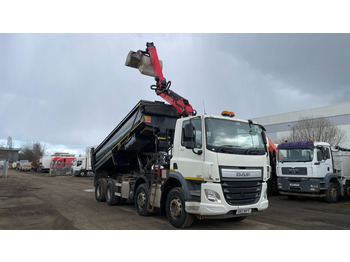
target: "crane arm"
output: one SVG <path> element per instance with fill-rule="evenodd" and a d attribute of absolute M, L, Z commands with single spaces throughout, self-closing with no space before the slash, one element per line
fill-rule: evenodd
<path fill-rule="evenodd" d="M 175 108 L 180 116 L 189 116 L 196 115 L 196 111 L 192 107 L 187 99 L 184 98 L 170 89 L 171 81 L 167 82 L 163 75 L 162 70 L 162 64 L 158 57 L 157 53 L 156 48 L 153 43 L 146 43 L 147 48 L 145 52 L 140 50 L 136 52 L 130 51 L 125 64 L 127 66 L 138 68 L 142 74 L 150 75 L 155 77 L 156 84 L 151 86 L 151 89 L 155 91 L 157 95 L 158 95 L 168 102 L 171 105 Z"/>

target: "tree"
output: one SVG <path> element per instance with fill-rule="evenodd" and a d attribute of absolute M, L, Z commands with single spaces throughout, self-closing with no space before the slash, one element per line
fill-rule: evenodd
<path fill-rule="evenodd" d="M 39 159 L 44 155 L 45 150 L 45 146 L 40 144 L 39 142 L 35 142 L 33 143 L 27 142 L 27 143 L 22 145 L 19 154 L 19 160 L 29 160 L 29 162 L 34 162 Z"/>
<path fill-rule="evenodd" d="M 341 128 L 336 126 L 328 119 L 324 117 L 315 118 L 311 116 L 305 117 L 300 118 L 296 124 L 291 127 L 291 135 L 284 140 L 291 141 L 307 141 L 311 139 L 314 141 L 318 141 L 327 142 L 332 146 L 336 146 L 343 142 L 345 138 L 345 132 Z"/>
<path fill-rule="evenodd" d="M 13 147 L 13 141 L 10 135 L 7 139 L 7 147 L 10 149 L 14 148 Z"/>

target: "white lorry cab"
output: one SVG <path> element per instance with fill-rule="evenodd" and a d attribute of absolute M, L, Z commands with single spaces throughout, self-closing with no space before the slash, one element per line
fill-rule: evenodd
<path fill-rule="evenodd" d="M 291 198 L 298 196 L 323 197 L 330 203 L 337 202 L 339 197 L 343 197 L 350 201 L 350 150 L 339 147 L 332 148 L 329 143 L 324 142 L 304 141 L 286 142 L 278 145 L 277 160 L 277 185 L 280 193 L 287 195 Z"/>
<path fill-rule="evenodd" d="M 85 176 L 90 172 L 92 172 L 91 161 L 91 156 L 89 155 L 82 155 L 78 157 L 76 157 L 72 164 L 71 171 L 72 176 L 81 176 L 81 177 Z"/>

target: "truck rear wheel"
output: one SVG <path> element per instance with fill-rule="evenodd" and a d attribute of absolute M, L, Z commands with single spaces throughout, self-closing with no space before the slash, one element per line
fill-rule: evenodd
<path fill-rule="evenodd" d="M 115 205 L 119 205 L 121 202 L 121 197 L 115 195 L 115 182 L 113 180 L 109 180 L 107 183 L 106 190 L 106 203 L 111 206 Z"/>
<path fill-rule="evenodd" d="M 167 196 L 166 201 L 166 214 L 169 221 L 172 226 L 179 228 L 183 228 L 190 227 L 192 224 L 194 220 L 194 216 L 192 214 L 188 214 L 185 209 L 185 203 L 183 189 L 179 187 L 178 187 L 171 189 Z"/>
<path fill-rule="evenodd" d="M 148 216 L 149 214 L 148 209 L 147 211 L 148 199 L 148 192 L 147 188 L 146 183 L 140 184 L 136 191 L 135 200 L 135 205 L 137 212 L 140 216 Z"/>
<path fill-rule="evenodd" d="M 344 196 L 345 200 L 349 201 L 350 199 L 350 181 L 347 181 L 345 185 L 344 192 Z"/>
<path fill-rule="evenodd" d="M 334 203 L 338 201 L 339 193 L 339 188 L 338 184 L 334 182 L 330 182 L 327 189 L 326 194 L 325 200 L 330 203 Z"/>
<path fill-rule="evenodd" d="M 99 179 L 96 181 L 95 192 L 95 199 L 99 202 L 104 202 L 106 199 L 106 180 L 104 179 Z"/>

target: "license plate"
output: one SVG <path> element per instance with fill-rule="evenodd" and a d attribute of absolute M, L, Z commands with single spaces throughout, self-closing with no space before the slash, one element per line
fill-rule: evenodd
<path fill-rule="evenodd" d="M 252 210 L 253 209 L 239 209 L 241 210 L 237 210 L 236 213 L 237 215 L 242 214 L 250 214 Z"/>
<path fill-rule="evenodd" d="M 300 185 L 301 184 L 294 183 L 290 183 L 290 186 L 299 187 Z"/>

